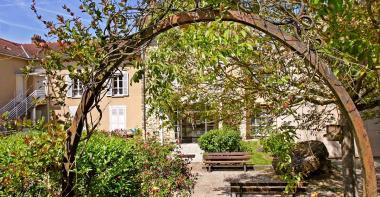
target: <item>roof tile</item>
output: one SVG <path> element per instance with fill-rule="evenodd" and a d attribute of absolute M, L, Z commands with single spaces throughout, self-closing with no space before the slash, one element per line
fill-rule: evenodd
<path fill-rule="evenodd" d="M 0 54 L 8 55 L 9 56 L 13 56 L 25 59 L 35 59 L 41 57 L 42 57 L 42 53 L 43 49 L 37 46 L 33 43 L 23 44 L 17 43 L 7 40 L 0 38 Z M 54 42 L 49 42 L 48 45 L 54 49 L 55 49 L 59 48 L 58 43 Z"/>

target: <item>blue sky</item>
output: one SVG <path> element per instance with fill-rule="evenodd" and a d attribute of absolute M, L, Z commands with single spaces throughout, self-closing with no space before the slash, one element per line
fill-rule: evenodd
<path fill-rule="evenodd" d="M 38 20 L 33 12 L 30 8 L 31 0 L 0 0 L 0 37 L 5 39 L 20 43 L 31 43 L 31 37 L 35 34 L 43 35 L 46 31 L 42 23 Z M 67 15 L 62 8 L 62 5 L 66 4 L 68 6 L 77 13 L 81 13 L 77 11 L 79 6 L 78 0 L 37 0 L 37 7 L 39 11 L 43 17 L 50 20 L 55 20 L 57 13 L 65 16 Z"/>

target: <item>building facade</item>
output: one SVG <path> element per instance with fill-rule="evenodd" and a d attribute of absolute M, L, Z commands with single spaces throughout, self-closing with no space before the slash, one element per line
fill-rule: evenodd
<path fill-rule="evenodd" d="M 65 106 L 60 106 L 48 105 L 47 96 L 58 90 L 49 89 L 49 81 L 43 69 L 37 67 L 27 74 L 22 71 L 41 56 L 41 50 L 33 44 L 22 44 L 0 39 L 0 66 L 1 70 L 0 75 L 0 91 L 0 114 L 7 113 L 10 119 L 25 117 L 29 118 L 35 121 L 42 117 L 49 118 L 49 115 L 53 112 L 62 118 L 67 114 L 73 117 L 83 94 L 83 87 L 80 81 L 70 79 L 67 71 L 62 71 L 65 81 L 69 87 L 66 93 L 65 102 Z M 120 130 L 128 130 L 132 129 L 143 128 L 143 91 L 141 83 L 130 83 L 130 77 L 134 75 L 135 69 L 127 69 L 112 77 L 109 82 L 109 89 L 100 104 L 102 112 L 102 118 L 98 127 L 101 130 L 107 131 Z M 91 113 L 94 119 L 100 116 L 94 109 Z"/>
<path fill-rule="evenodd" d="M 143 129 L 143 89 L 141 83 L 130 83 L 130 78 L 135 73 L 135 69 L 128 69 L 121 72 L 112 77 L 109 82 L 109 88 L 100 103 L 100 108 L 102 112 L 102 118 L 98 127 L 98 129 L 106 131 L 123 130 L 128 130 Z M 71 79 L 66 71 L 62 73 L 65 77 L 65 81 L 68 85 L 68 89 L 66 93 L 65 106 L 57 109 L 55 109 L 55 113 L 61 116 L 61 117 L 68 113 L 72 117 L 74 116 L 82 96 L 83 92 L 83 87 L 80 81 Z M 99 113 L 94 109 L 91 113 L 92 118 L 96 120 L 99 116 Z"/>
<path fill-rule="evenodd" d="M 53 106 L 49 106 L 45 98 L 51 93 L 49 88 L 48 79 L 43 69 L 35 69 L 27 75 L 23 74 L 23 70 L 34 60 L 40 56 L 40 50 L 32 44 L 22 44 L 0 39 L 0 114 L 8 113 L 10 118 L 27 117 L 35 121 L 42 117 L 49 118 L 51 111 L 62 116 L 66 114 L 72 117 L 75 113 L 83 92 L 82 84 L 77 80 L 70 79 L 68 72 L 62 72 L 69 87 L 66 94 L 65 101 L 65 106 L 61 107 Z M 98 129 L 106 131 L 143 129 L 146 135 L 154 136 L 161 140 L 163 143 L 168 142 L 193 143 L 201 135 L 209 130 L 221 127 L 224 123 L 221 121 L 210 120 L 202 119 L 194 110 L 192 119 L 184 119 L 177 122 L 170 127 L 165 126 L 164 122 L 157 117 L 153 116 L 148 117 L 146 113 L 148 106 L 144 102 L 144 82 L 132 83 L 130 79 L 136 71 L 132 67 L 117 74 L 110 79 L 109 83 L 109 87 L 105 96 L 101 101 L 100 106 L 102 113 L 102 117 Z M 279 125 L 285 122 L 297 122 L 293 118 L 278 117 L 274 120 L 269 120 L 269 117 L 263 113 L 249 118 L 245 113 L 240 126 L 241 135 L 243 139 L 261 137 L 252 135 L 259 129 L 263 122 L 274 121 Z M 326 131 L 311 132 L 306 130 L 298 130 L 299 140 L 308 140 L 312 139 L 319 140 L 325 143 L 332 157 L 340 157 L 340 146 L 339 142 L 329 140 L 325 137 Z M 372 145 L 372 149 L 375 157 L 380 157 L 380 119 L 365 120 L 366 127 Z M 95 118 L 99 116 L 98 112 L 94 111 L 90 113 Z M 302 110 L 307 110 L 307 108 L 300 108 L 298 113 L 303 113 Z M 336 122 L 331 122 L 331 124 L 336 124 Z"/>

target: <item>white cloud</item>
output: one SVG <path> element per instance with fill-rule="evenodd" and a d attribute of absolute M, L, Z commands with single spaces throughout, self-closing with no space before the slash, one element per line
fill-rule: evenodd
<path fill-rule="evenodd" d="M 11 1 L 7 1 L 7 3 L 4 3 L 0 4 L 0 7 L 11 7 L 15 6 L 22 7 L 30 7 L 31 5 L 31 1 L 29 0 L 26 1 L 22 0 L 13 0 Z M 37 3 L 39 4 L 37 5 L 45 5 L 53 3 L 54 2 L 42 1 Z"/>
<path fill-rule="evenodd" d="M 20 28 L 25 29 L 36 31 L 42 32 L 42 27 L 41 29 L 25 25 L 19 24 L 14 23 L 0 19 L 0 23 L 4 24 L 9 26 L 16 27 Z"/>

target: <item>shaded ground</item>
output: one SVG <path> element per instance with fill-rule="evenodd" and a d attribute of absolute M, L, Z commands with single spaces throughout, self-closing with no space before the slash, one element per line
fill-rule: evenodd
<path fill-rule="evenodd" d="M 261 170 L 249 170 L 245 172 L 241 169 L 225 170 L 221 169 L 217 169 L 211 172 L 207 172 L 206 169 L 202 169 L 202 163 L 192 163 L 193 172 L 198 174 L 198 179 L 194 189 L 194 194 L 193 192 L 192 197 L 211 197 L 226 196 L 230 196 L 230 181 L 240 180 L 241 181 L 273 181 L 273 172 L 266 167 Z"/>
<path fill-rule="evenodd" d="M 211 172 L 207 172 L 206 169 L 202 169 L 202 163 L 198 162 L 191 163 L 193 173 L 198 173 L 198 179 L 192 197 L 207 197 L 230 196 L 229 182 L 233 180 L 248 181 L 271 181 L 278 180 L 277 176 L 274 174 L 272 169 L 268 167 L 257 167 L 256 170 L 250 170 L 245 172 L 241 169 L 236 169 L 227 171 L 225 170 L 216 170 Z M 343 190 L 341 170 L 339 163 L 333 164 L 329 174 L 322 174 L 316 175 L 309 181 L 308 192 L 305 196 L 311 196 L 311 193 L 318 194 L 318 197 L 330 197 L 343 196 L 342 192 Z M 361 190 L 361 179 L 358 177 L 359 184 L 358 188 Z M 360 169 L 356 172 L 360 175 Z M 360 192 L 358 196 L 362 196 L 361 191 L 358 192 Z"/>
<path fill-rule="evenodd" d="M 207 172 L 206 169 L 202 169 L 202 163 L 193 163 L 191 164 L 193 172 L 198 174 L 198 179 L 194 189 L 193 197 L 203 197 L 226 196 L 230 196 L 229 184 L 229 180 L 239 177 L 240 178 L 245 178 L 254 177 L 259 172 L 250 170 L 245 172 L 241 169 L 234 169 L 233 171 L 217 170 L 211 172 Z"/>
<path fill-rule="evenodd" d="M 191 164 L 193 173 L 198 174 L 198 179 L 194 189 L 193 197 L 197 197 L 230 196 L 230 186 L 229 182 L 233 180 L 248 181 L 257 181 L 261 180 L 265 181 L 269 181 L 273 179 L 277 179 L 270 167 L 266 166 L 259 167 L 257 166 L 255 171 L 251 170 L 245 172 L 241 169 L 236 169 L 228 171 L 224 170 L 216 170 L 210 173 L 205 170 L 207 169 L 202 169 L 202 158 L 203 152 L 196 143 L 191 144 L 182 144 L 180 151 L 184 154 L 195 154 L 195 158 L 193 159 Z M 330 173 L 326 174 L 320 174 L 316 175 L 309 181 L 308 190 L 308 196 L 314 192 L 318 193 L 318 197 L 328 197 L 343 196 L 342 192 L 343 190 L 341 169 L 341 165 L 340 161 L 333 161 L 333 165 L 330 169 Z M 380 179 L 380 157 L 375 160 L 375 165 L 377 168 L 378 179 Z M 358 178 L 358 186 L 359 192 L 358 196 L 363 196 L 361 191 L 362 187 L 361 179 Z M 359 161 L 356 165 L 358 169 L 356 172 L 357 176 L 360 177 L 361 173 Z M 256 148 L 252 150 L 258 149 Z"/>

